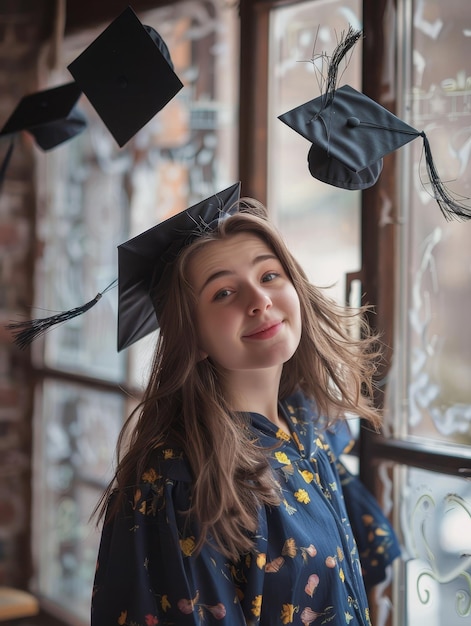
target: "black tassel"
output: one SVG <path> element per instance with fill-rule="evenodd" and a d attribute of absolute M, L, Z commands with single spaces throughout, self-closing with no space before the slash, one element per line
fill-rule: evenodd
<path fill-rule="evenodd" d="M 117 278 L 103 291 L 99 293 L 90 301 L 78 307 L 65 311 L 61 312 L 49 317 L 18 322 L 12 322 L 5 327 L 11 331 L 14 338 L 14 343 L 21 349 L 25 349 L 36 339 L 42 335 L 52 327 L 81 315 L 91 309 L 102 297 L 104 293 L 116 285 Z"/>
<path fill-rule="evenodd" d="M 444 185 L 441 180 L 433 160 L 430 144 L 424 132 L 420 133 L 421 137 L 422 135 L 428 176 L 434 193 L 432 194 L 439 206 L 443 215 L 448 222 L 454 219 L 465 221 L 471 219 L 471 205 L 460 204 L 450 193 Z"/>
<path fill-rule="evenodd" d="M 339 65 L 347 53 L 358 41 L 362 35 L 362 31 L 356 30 L 350 25 L 345 37 L 344 35 L 335 49 L 329 62 L 327 73 L 325 96 L 323 104 L 323 108 L 329 106 L 333 100 L 337 86 Z"/>

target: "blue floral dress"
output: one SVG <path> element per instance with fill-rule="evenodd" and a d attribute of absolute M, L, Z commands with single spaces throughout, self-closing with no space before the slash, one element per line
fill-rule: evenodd
<path fill-rule="evenodd" d="M 375 500 L 357 478 L 350 475 L 337 457 L 351 441 L 345 424 L 330 432 L 321 427 L 313 406 L 299 392 L 284 402 L 282 406 L 291 434 L 278 429 L 263 415 L 250 414 L 252 430 L 268 455 L 282 491 L 280 506 L 261 508 L 253 550 L 233 563 L 207 544 L 199 554 L 193 554 L 198 530 L 183 513 L 189 508 L 192 484 L 190 471 L 181 453 L 173 448 L 157 450 L 139 485 L 130 489 L 123 511 L 103 527 L 92 602 L 92 626 L 218 625 L 227 626 L 334 625 L 371 626 L 364 583 L 375 584 L 384 578 L 385 567 L 400 554 L 394 533 Z"/>

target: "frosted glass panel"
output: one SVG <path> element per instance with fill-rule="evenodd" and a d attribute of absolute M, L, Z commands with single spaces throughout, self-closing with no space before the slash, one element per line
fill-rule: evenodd
<path fill-rule="evenodd" d="M 333 285 L 330 294 L 343 303 L 345 293 L 345 273 L 358 271 L 360 267 L 360 192 L 341 190 L 312 178 L 308 170 L 307 157 L 310 143 L 280 121 L 277 116 L 320 95 L 325 77 L 326 61 L 322 61 L 321 54 L 329 56 L 350 26 L 361 29 L 361 2 L 357 0 L 333 0 L 323 1 L 311 0 L 271 10 L 270 18 L 269 101 L 268 203 L 292 249 L 314 283 L 320 286 Z M 341 66 L 339 73 L 339 86 L 347 83 L 361 90 L 362 45 L 360 40 L 348 57 L 349 62 Z"/>
<path fill-rule="evenodd" d="M 400 435 L 450 444 L 471 444 L 471 333 L 469 329 L 469 312 L 471 308 L 471 264 L 470 223 L 446 222 L 431 195 L 424 167 L 422 142 L 419 138 L 400 152 L 403 163 L 401 178 L 403 222 L 405 226 L 401 231 L 401 284 L 398 292 L 399 304 L 403 316 L 398 345 L 402 352 L 396 351 L 396 373 L 400 394 L 393 415 L 403 423 L 394 425 Z M 463 197 L 471 197 L 471 13 L 469 4 L 458 0 L 439 2 L 435 0 L 420 0 L 413 4 L 410 86 L 405 89 L 405 116 L 415 128 L 425 131 L 430 142 L 437 170 L 450 191 Z"/>
<path fill-rule="evenodd" d="M 416 469 L 404 469 L 401 508 L 401 528 L 404 539 L 405 583 L 407 598 L 407 625 L 425 623 L 429 626 L 461 626 L 471 621 L 471 483 L 465 480 Z"/>
<path fill-rule="evenodd" d="M 115 446 L 125 410 L 123 398 L 119 395 L 88 390 L 79 386 L 49 382 L 44 385 L 42 399 L 38 398 L 38 412 L 35 430 L 35 448 L 36 468 L 33 481 L 34 497 L 34 529 L 36 557 L 40 563 L 36 585 L 39 592 L 60 605 L 66 598 L 67 609 L 83 619 L 88 619 L 92 585 L 95 568 L 99 536 L 94 524 L 89 519 L 106 483 L 110 480 Z"/>

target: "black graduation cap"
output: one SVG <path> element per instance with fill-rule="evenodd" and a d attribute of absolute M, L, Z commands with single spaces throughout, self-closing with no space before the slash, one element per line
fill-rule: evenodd
<path fill-rule="evenodd" d="M 239 182 L 156 225 L 143 233 L 118 246 L 118 279 L 114 281 L 87 303 L 67 311 L 60 312 L 50 317 L 9 323 L 6 327 L 12 332 L 16 344 L 22 349 L 54 326 L 67 321 L 84 313 L 95 306 L 105 292 L 112 288 L 118 282 L 119 291 L 118 308 L 118 351 L 122 350 L 158 328 L 158 306 L 160 293 L 167 271 L 182 249 L 202 233 L 215 229 L 221 220 L 226 218 L 238 210 L 237 202 L 240 198 L 240 182 Z"/>
<path fill-rule="evenodd" d="M 141 234 L 118 246 L 118 352 L 159 327 L 158 318 L 158 306 L 159 288 L 166 274 L 167 268 L 175 260 L 182 248 L 190 243 L 201 233 L 214 229 L 221 220 L 231 215 L 234 210 L 238 210 L 236 204 L 240 197 L 240 183 L 236 183 L 228 188 L 171 217 Z"/>
<path fill-rule="evenodd" d="M 338 64 L 348 50 L 358 39 L 358 31 L 350 30 L 347 37 L 340 42 L 332 57 L 328 72 L 328 88 L 322 95 L 280 115 L 279 119 L 305 138 L 312 144 L 308 154 L 308 168 L 313 177 L 336 187 L 353 190 L 371 187 L 377 180 L 382 169 L 382 158 L 420 136 L 423 141 L 427 171 L 433 195 L 446 219 L 471 219 L 471 206 L 458 202 L 444 186 L 435 167 L 428 139 L 423 131 L 418 131 L 369 97 L 348 85 L 336 88 Z"/>
<path fill-rule="evenodd" d="M 159 34 L 153 28 L 142 24 L 132 9 L 128 7 L 67 67 L 119 145 L 121 147 L 173 98 L 183 85 L 175 73 L 167 46 Z"/>
<path fill-rule="evenodd" d="M 72 82 L 63 85 L 45 90 L 23 97 L 1 130 L 0 136 L 14 135 L 22 131 L 27 131 L 33 136 L 38 146 L 45 151 L 49 150 L 75 136 L 84 130 L 87 124 L 84 116 L 75 105 L 83 92 L 76 83 Z"/>
<path fill-rule="evenodd" d="M 324 182 L 344 189 L 363 189 L 373 185 L 379 176 L 382 168 L 382 158 L 420 135 L 420 133 L 373 100 L 348 85 L 336 89 L 330 103 L 325 105 L 326 95 L 322 95 L 279 116 L 279 119 L 312 143 L 308 156 L 308 164 L 312 176 Z"/>
<path fill-rule="evenodd" d="M 13 152 L 15 136 L 22 131 L 27 131 L 33 136 L 37 145 L 45 151 L 52 149 L 82 132 L 87 124 L 86 119 L 77 107 L 76 104 L 82 93 L 79 87 L 74 82 L 45 90 L 23 97 L 0 131 L 0 137 L 10 137 L 10 143 L 0 168 L 0 190 Z"/>

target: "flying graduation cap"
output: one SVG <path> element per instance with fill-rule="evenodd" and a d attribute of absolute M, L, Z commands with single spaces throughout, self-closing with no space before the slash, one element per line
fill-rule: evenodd
<path fill-rule="evenodd" d="M 337 88 L 336 81 L 339 62 L 359 38 L 360 32 L 351 30 L 334 51 L 328 70 L 326 93 L 279 116 L 281 120 L 312 144 L 308 153 L 308 168 L 313 177 L 336 187 L 353 190 L 365 189 L 375 184 L 381 172 L 383 157 L 419 137 L 423 140 L 427 172 L 431 184 L 432 194 L 446 219 L 471 219 L 471 206 L 459 202 L 442 183 L 433 160 L 430 144 L 424 132 L 417 130 L 400 119 L 378 103 L 348 85 Z"/>
<path fill-rule="evenodd" d="M 45 151 L 49 150 L 77 135 L 83 131 L 87 124 L 85 117 L 78 109 L 76 105 L 82 93 L 77 84 L 72 82 L 63 85 L 45 90 L 23 97 L 3 127 L 0 131 L 0 137 L 14 135 L 22 131 L 26 131 L 30 133 L 39 147 Z"/>
<path fill-rule="evenodd" d="M 82 93 L 79 86 L 72 82 L 66 84 L 24 96 L 20 101 L 0 131 L 0 137 L 10 137 L 10 144 L 0 168 L 0 186 L 1 186 L 13 152 L 15 136 L 24 130 L 32 135 L 37 145 L 44 151 L 50 150 L 81 133 L 87 126 L 86 118 L 78 108 L 77 103 Z"/>
<path fill-rule="evenodd" d="M 175 73 L 168 48 L 159 34 L 152 27 L 143 25 L 129 6 L 67 67 L 120 147 L 124 146 L 134 135 L 176 95 L 183 85 Z"/>
<path fill-rule="evenodd" d="M 229 217 L 238 211 L 238 201 L 240 197 L 240 182 L 239 182 L 177 214 L 124 243 L 118 246 L 118 351 L 122 350 L 153 331 L 159 328 L 158 313 L 164 294 L 165 280 L 168 275 L 168 271 L 184 247 L 206 232 L 215 230 L 221 221 Z M 6 326 L 12 333 L 16 344 L 22 349 L 27 347 L 30 343 L 56 325 L 83 314 L 94 306 L 106 291 L 115 285 L 116 279 L 101 293 L 85 304 L 46 318 L 11 323 Z"/>

